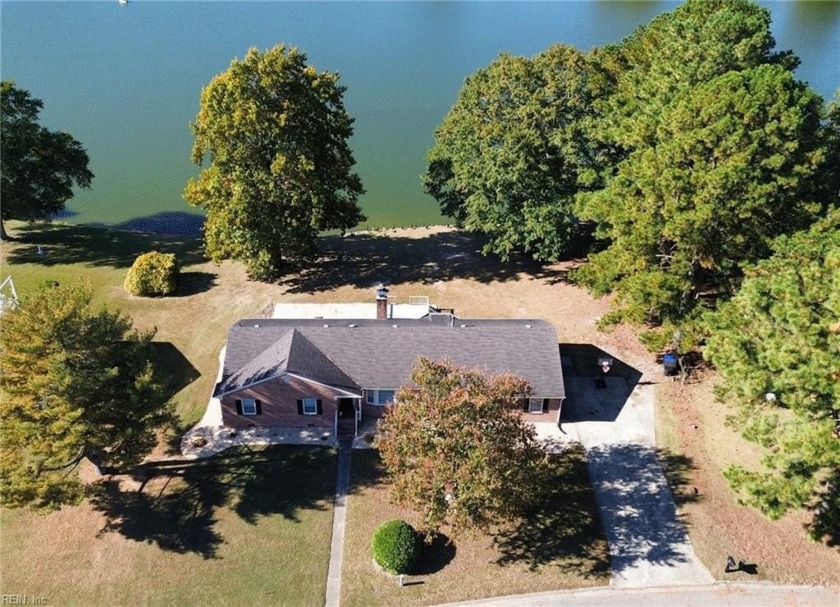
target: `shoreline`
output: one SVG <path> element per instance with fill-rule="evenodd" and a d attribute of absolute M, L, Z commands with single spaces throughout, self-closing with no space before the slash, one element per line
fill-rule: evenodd
<path fill-rule="evenodd" d="M 73 223 L 60 218 L 47 222 L 51 225 L 73 227 L 90 228 L 170 238 L 202 238 L 203 216 L 177 212 L 157 215 L 153 218 L 143 218 L 112 224 L 96 222 L 92 223 Z M 460 230 L 453 224 L 440 224 L 370 227 L 348 230 L 343 237 L 369 236 L 380 237 L 397 234 L 410 238 L 418 238 L 423 236 L 443 232 Z M 318 234 L 317 238 L 341 237 L 338 231 L 330 230 Z M 9 227 L 14 230 L 17 223 L 24 224 L 13 220 Z"/>

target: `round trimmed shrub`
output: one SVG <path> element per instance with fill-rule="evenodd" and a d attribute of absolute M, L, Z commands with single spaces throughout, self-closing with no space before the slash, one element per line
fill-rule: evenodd
<path fill-rule="evenodd" d="M 409 572 L 419 555 L 421 549 L 419 536 L 413 527 L 404 520 L 391 520 L 382 524 L 373 535 L 372 546 L 373 558 L 378 565 L 388 572 L 396 574 L 403 574 Z"/>
<path fill-rule="evenodd" d="M 175 255 L 153 251 L 139 255 L 129 270 L 124 283 L 125 290 L 134 295 L 147 297 L 168 295 L 176 291 L 179 270 L 176 261 Z"/>

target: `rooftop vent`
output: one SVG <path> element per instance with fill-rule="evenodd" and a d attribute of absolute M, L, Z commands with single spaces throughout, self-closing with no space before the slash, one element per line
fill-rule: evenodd
<path fill-rule="evenodd" d="M 325 324 L 324 323 L 323 328 L 329 328 L 329 324 Z"/>
<path fill-rule="evenodd" d="M 358 327 L 358 325 L 353 323 L 349 324 L 348 325 L 349 328 L 354 328 Z"/>

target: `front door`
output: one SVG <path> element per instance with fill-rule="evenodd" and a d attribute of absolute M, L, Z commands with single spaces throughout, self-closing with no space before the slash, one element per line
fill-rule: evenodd
<path fill-rule="evenodd" d="M 338 410 L 340 419 L 355 419 L 355 408 L 354 403 L 355 399 L 351 398 L 338 398 Z"/>

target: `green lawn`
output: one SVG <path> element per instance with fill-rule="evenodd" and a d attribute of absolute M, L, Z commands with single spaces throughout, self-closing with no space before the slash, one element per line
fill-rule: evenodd
<path fill-rule="evenodd" d="M 280 286 L 248 282 L 239 264 L 226 263 L 216 266 L 203 258 L 201 238 L 168 237 L 58 224 L 41 224 L 27 225 L 9 221 L 7 227 L 17 240 L 0 244 L 2 255 L 2 278 L 11 275 L 21 298 L 44 281 L 84 281 L 90 283 L 94 292 L 94 306 L 121 310 L 131 317 L 136 327 L 142 330 L 156 329 L 158 364 L 170 375 L 173 406 L 186 427 L 198 420 L 204 412 L 218 369 L 218 354 L 225 341 L 228 328 L 239 319 L 257 316 L 284 291 Z M 127 271 L 137 256 L 151 250 L 175 253 L 181 268 L 179 288 L 174 296 L 163 298 L 135 298 L 124 291 L 123 284 Z M 39 245 L 44 254 L 37 255 Z"/>
<path fill-rule="evenodd" d="M 441 538 L 425 549 L 424 556 L 414 575 L 407 577 L 408 584 L 400 589 L 394 577 L 377 570 L 372 563 L 370 543 L 374 531 L 382 522 L 394 518 L 402 518 L 416 524 L 416 514 L 389 504 L 385 473 L 376 451 L 354 451 L 352 458 L 351 493 L 349 497 L 342 577 L 342 605 L 346 607 L 414 605 L 424 605 L 538 591 L 608 585 L 610 572 L 608 548 L 599 520 L 582 450 L 575 449 L 555 458 L 555 475 L 549 497 L 519 522 L 492 535 L 478 534 L 449 543 Z"/>
<path fill-rule="evenodd" d="M 324 605 L 337 459 L 333 448 L 278 446 L 269 448 L 233 450 L 200 462 L 156 462 L 131 479 L 123 479 L 123 490 L 108 482 L 91 502 L 44 516 L 25 511 L 2 511 L 2 593 L 44 596 L 50 605 Z"/>

